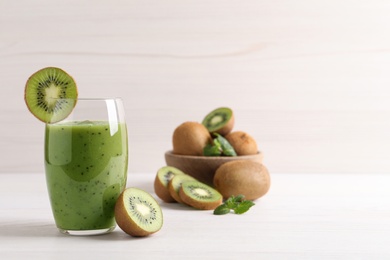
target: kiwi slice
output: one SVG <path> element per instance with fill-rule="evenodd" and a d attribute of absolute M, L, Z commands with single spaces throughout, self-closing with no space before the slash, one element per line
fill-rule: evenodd
<path fill-rule="evenodd" d="M 179 195 L 183 202 L 197 209 L 210 210 L 214 209 L 222 203 L 222 195 L 218 191 L 207 185 L 198 181 L 187 181 L 182 183 L 179 191 Z"/>
<path fill-rule="evenodd" d="M 183 182 L 192 180 L 196 180 L 196 179 L 186 174 L 182 174 L 184 175 L 177 175 L 172 178 L 169 182 L 168 185 L 168 189 L 170 194 L 175 200 L 176 201 L 180 203 L 183 203 L 179 195 L 179 191 L 181 186 Z"/>
<path fill-rule="evenodd" d="M 168 184 L 169 182 L 174 176 L 179 175 L 184 175 L 185 173 L 178 169 L 174 167 L 170 166 L 164 166 L 158 170 L 154 181 L 154 189 L 156 194 L 159 198 L 165 202 L 176 202 L 176 200 L 171 196 L 169 191 L 168 188 Z"/>
<path fill-rule="evenodd" d="M 71 76 L 61 69 L 53 67 L 48 67 L 40 70 L 31 75 L 27 81 L 25 88 L 25 101 L 28 108 L 33 115 L 40 120 L 46 123 L 52 123 L 60 121 L 67 117 L 72 111 L 76 103 L 78 94 L 76 84 Z"/>
<path fill-rule="evenodd" d="M 124 232 L 132 236 L 140 237 L 152 234 L 160 230 L 163 224 L 163 216 L 161 208 L 155 199 L 147 192 L 137 188 L 127 188 L 120 195 L 115 205 L 115 218 L 118 225 Z"/>
<path fill-rule="evenodd" d="M 224 136 L 225 135 L 229 133 L 233 129 L 234 123 L 234 115 L 232 109 L 231 109 L 227 107 L 221 107 L 212 111 L 203 119 L 202 124 L 207 128 L 210 133 L 218 133 Z"/>

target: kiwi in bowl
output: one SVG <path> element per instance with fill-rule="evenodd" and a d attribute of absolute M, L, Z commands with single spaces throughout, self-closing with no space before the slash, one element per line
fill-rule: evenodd
<path fill-rule="evenodd" d="M 263 153 L 257 152 L 256 154 L 239 156 L 204 156 L 182 155 L 173 153 L 173 151 L 167 151 L 165 154 L 165 160 L 167 165 L 175 167 L 198 180 L 209 185 L 213 185 L 213 181 L 216 170 L 223 164 L 231 161 L 240 160 L 247 160 L 256 162 L 261 163 L 263 162 Z"/>
<path fill-rule="evenodd" d="M 173 133 L 172 140 L 173 150 L 175 154 L 200 156 L 203 155 L 203 149 L 212 139 L 210 134 L 205 126 L 197 122 L 188 121 L 183 123 L 176 128 Z"/>
<path fill-rule="evenodd" d="M 262 163 L 263 159 L 263 154 L 259 152 L 257 144 L 254 138 L 245 132 L 241 131 L 233 131 L 235 120 L 233 110 L 227 107 L 220 107 L 213 110 L 206 115 L 201 123 L 192 121 L 188 121 L 181 124 L 175 128 L 172 137 L 172 150 L 165 152 L 165 160 L 167 165 L 178 169 L 200 181 L 209 185 L 213 185 L 213 179 L 216 171 L 221 165 L 231 161 L 246 160 Z"/>
<path fill-rule="evenodd" d="M 231 108 L 225 107 L 221 107 L 216 109 L 215 109 L 206 115 L 202 122 L 203 125 L 207 128 L 210 133 L 217 133 L 224 136 L 231 132 L 234 126 L 235 121 L 234 114 Z"/>

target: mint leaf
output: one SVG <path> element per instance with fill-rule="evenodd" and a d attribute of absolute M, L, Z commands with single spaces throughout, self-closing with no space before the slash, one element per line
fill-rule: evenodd
<path fill-rule="evenodd" d="M 226 201 L 215 209 L 214 212 L 215 215 L 222 215 L 230 213 L 231 210 L 233 210 L 235 214 L 242 214 L 248 211 L 251 207 L 255 205 L 255 203 L 249 200 L 244 200 L 244 196 L 243 195 L 239 195 L 237 196 L 233 196 L 229 197 Z"/>
<path fill-rule="evenodd" d="M 220 150 L 217 146 L 209 144 L 208 144 L 204 147 L 203 151 L 203 155 L 208 156 L 219 156 L 221 155 L 221 151 Z"/>
<path fill-rule="evenodd" d="M 220 144 L 222 150 L 222 154 L 226 156 L 237 156 L 237 155 L 234 149 L 231 145 L 224 137 L 217 133 L 214 133 L 215 137 L 216 135 L 216 140 L 218 140 Z"/>
<path fill-rule="evenodd" d="M 235 208 L 237 204 L 235 200 L 235 198 L 236 197 L 232 196 L 230 197 L 226 200 L 224 204 L 230 209 L 234 209 Z"/>
<path fill-rule="evenodd" d="M 214 139 L 212 144 L 208 144 L 204 147 L 203 151 L 203 155 L 208 156 L 220 156 L 222 154 L 222 150 L 221 145 L 219 141 L 220 140 Z"/>
<path fill-rule="evenodd" d="M 233 195 L 232 198 L 236 203 L 239 202 L 243 201 L 244 199 L 244 195 L 241 195 L 241 194 L 235 197 Z"/>
<path fill-rule="evenodd" d="M 214 211 L 214 215 L 222 215 L 230 213 L 230 208 L 228 208 L 225 204 L 221 204 L 221 205 L 217 207 Z"/>
<path fill-rule="evenodd" d="M 236 206 L 236 208 L 234 208 L 234 212 L 237 214 L 242 214 L 248 211 L 251 207 L 255 205 L 252 201 L 248 200 L 245 200 L 243 201 Z"/>
<path fill-rule="evenodd" d="M 213 139 L 213 140 L 212 144 L 208 144 L 204 147 L 203 151 L 203 155 L 206 156 L 237 156 L 237 155 L 234 149 L 230 144 L 224 137 L 217 133 L 212 134 L 217 137 Z"/>

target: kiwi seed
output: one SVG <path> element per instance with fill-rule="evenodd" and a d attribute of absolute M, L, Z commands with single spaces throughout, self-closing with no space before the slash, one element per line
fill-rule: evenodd
<path fill-rule="evenodd" d="M 179 191 L 179 195 L 183 202 L 197 209 L 206 210 L 210 210 L 214 209 L 222 203 L 222 195 L 218 191 L 207 185 L 198 181 L 187 181 L 182 183 Z"/>
<path fill-rule="evenodd" d="M 182 174 L 184 175 L 176 175 L 169 181 L 168 185 L 168 189 L 170 194 L 175 200 L 176 201 L 180 203 L 184 203 L 183 202 L 179 195 L 179 191 L 181 186 L 183 182 L 192 180 L 196 180 L 196 179 L 186 174 Z"/>
<path fill-rule="evenodd" d="M 127 188 L 120 195 L 115 205 L 115 218 L 118 225 L 123 231 L 132 236 L 140 237 L 149 235 L 160 230 L 163 224 L 163 216 L 161 208 L 157 202 L 149 193 L 137 188 Z"/>
<path fill-rule="evenodd" d="M 229 133 L 233 129 L 234 125 L 234 115 L 232 109 L 231 109 L 227 107 L 221 107 L 212 111 L 203 119 L 202 124 L 207 128 L 210 133 L 214 133 L 214 132 L 218 133 L 223 136 Z"/>
<path fill-rule="evenodd" d="M 32 114 L 40 120 L 46 123 L 52 123 L 60 121 L 67 117 L 71 112 L 76 104 L 77 97 L 78 95 L 76 83 L 71 76 L 61 69 L 53 67 L 48 67 L 40 70 L 31 75 L 27 81 L 25 88 L 25 101 L 28 108 Z"/>
<path fill-rule="evenodd" d="M 184 175 L 184 173 L 180 170 L 174 167 L 170 166 L 164 166 L 158 170 L 154 181 L 154 189 L 156 194 L 159 198 L 165 202 L 176 202 L 176 200 L 171 196 L 169 191 L 168 188 L 168 184 L 169 182 L 174 176 L 179 175 Z"/>

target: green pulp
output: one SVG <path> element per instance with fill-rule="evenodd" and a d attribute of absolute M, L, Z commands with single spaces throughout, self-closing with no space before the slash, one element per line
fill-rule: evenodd
<path fill-rule="evenodd" d="M 45 134 L 45 164 L 47 185 L 53 214 L 58 228 L 65 230 L 92 230 L 110 228 L 115 226 L 114 207 L 117 199 L 125 187 L 127 178 L 127 171 L 128 153 L 126 124 L 114 124 L 103 121 L 78 121 L 54 124 L 47 124 Z"/>

